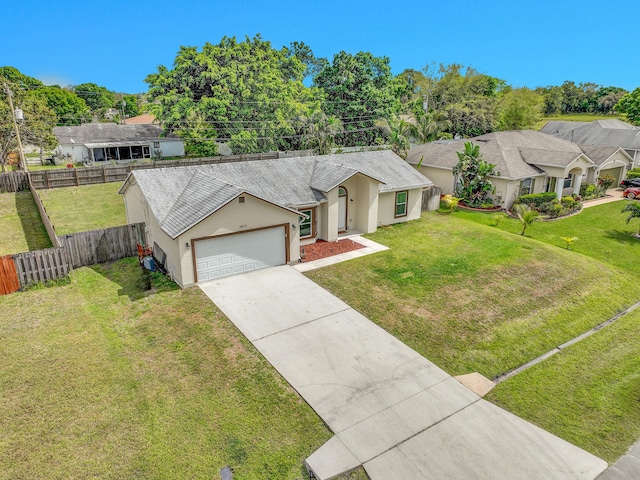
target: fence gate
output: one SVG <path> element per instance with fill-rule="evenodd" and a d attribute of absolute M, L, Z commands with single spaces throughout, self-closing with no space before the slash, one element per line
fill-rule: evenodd
<path fill-rule="evenodd" d="M 12 255 L 7 255 L 5 256 L 0 256 L 0 295 L 10 294 L 16 291 L 20 288 L 20 285 L 14 261 Z"/>

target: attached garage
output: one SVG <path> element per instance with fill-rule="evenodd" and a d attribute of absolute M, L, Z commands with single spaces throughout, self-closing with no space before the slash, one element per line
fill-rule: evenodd
<path fill-rule="evenodd" d="M 599 175 L 599 177 L 602 177 L 606 175 L 610 176 L 616 179 L 616 183 L 615 186 L 619 186 L 617 185 L 622 181 L 623 167 L 618 167 L 616 168 L 611 168 L 600 170 Z"/>
<path fill-rule="evenodd" d="M 207 281 L 273 266 L 282 265 L 287 262 L 286 245 L 286 234 L 284 225 L 275 227 L 197 240 L 193 242 L 195 254 L 196 282 Z"/>

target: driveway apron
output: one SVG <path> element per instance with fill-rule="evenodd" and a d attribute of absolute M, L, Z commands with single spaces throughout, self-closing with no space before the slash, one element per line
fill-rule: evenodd
<path fill-rule="evenodd" d="M 371 480 L 395 478 L 407 480 L 488 478 L 493 479 L 595 479 L 607 466 L 606 462 L 551 434 L 483 400 L 445 372 L 290 266 L 280 266 L 200 284 L 201 288 L 318 414 L 335 435 L 307 459 L 307 466 L 319 480 L 325 480 L 363 465 Z"/>

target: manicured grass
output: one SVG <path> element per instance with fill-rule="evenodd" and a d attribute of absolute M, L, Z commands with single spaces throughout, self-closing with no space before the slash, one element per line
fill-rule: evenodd
<path fill-rule="evenodd" d="M 428 213 L 420 220 L 380 229 L 369 238 L 392 248 L 388 251 L 310 272 L 309 276 L 404 342 L 453 375 L 476 371 L 491 378 L 517 367 L 602 322 L 640 298 L 640 282 L 630 282 L 627 272 L 585 256 L 495 228 L 470 222 L 458 216 Z"/>
<path fill-rule="evenodd" d="M 618 116 L 605 115 L 585 114 L 566 114 L 564 115 L 554 115 L 545 117 L 538 123 L 537 128 L 538 130 L 542 128 L 548 121 L 564 121 L 587 122 L 591 122 L 597 120 L 604 120 L 619 119 L 624 120 Z"/>
<path fill-rule="evenodd" d="M 610 462 L 614 462 L 632 444 L 640 438 L 640 311 L 636 310 L 605 329 L 528 370 L 499 385 L 487 398 L 492 401 Z"/>
<path fill-rule="evenodd" d="M 81 232 L 126 224 L 126 215 L 123 197 L 117 193 L 122 182 L 113 182 L 86 186 L 61 188 L 46 190 L 39 190 L 38 192 L 58 235 Z"/>
<path fill-rule="evenodd" d="M 151 282 L 133 259 L 127 259 L 116 263 L 73 271 L 70 285 L 29 291 L 0 297 L 0 400 L 0 479 L 35 478 L 61 479 L 88 478 L 185 479 L 216 479 L 222 466 L 230 465 L 239 479 L 274 480 L 302 478 L 302 461 L 331 436 L 325 425 L 198 288 L 181 290 L 170 284 L 153 283 L 160 290 L 148 290 Z"/>
<path fill-rule="evenodd" d="M 579 238 L 570 247 L 573 252 L 594 258 L 627 270 L 640 259 L 640 240 L 632 235 L 639 231 L 640 220 L 634 219 L 627 225 L 626 220 L 628 213 L 620 213 L 627 200 L 621 200 L 587 208 L 577 215 L 565 218 L 547 222 L 538 221 L 526 230 L 525 236 L 565 249 L 567 244 L 559 237 L 575 237 Z M 490 214 L 466 211 L 457 211 L 454 216 L 487 225 L 495 225 L 495 221 Z M 521 230 L 521 224 L 518 219 L 506 218 L 499 223 L 499 229 L 518 234 Z"/>
<path fill-rule="evenodd" d="M 5 193 L 0 194 L 0 255 L 5 255 L 47 248 L 52 246 L 31 193 L 27 192 Z"/>

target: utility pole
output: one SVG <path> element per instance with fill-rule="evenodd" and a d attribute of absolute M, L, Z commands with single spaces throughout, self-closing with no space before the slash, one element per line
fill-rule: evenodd
<path fill-rule="evenodd" d="M 18 144 L 19 154 L 19 168 L 26 170 L 26 164 L 23 151 L 21 140 L 17 123 L 16 118 L 15 112 L 12 99 L 12 93 L 7 84 L 4 84 L 6 94 L 7 94 L 15 131 Z"/>

